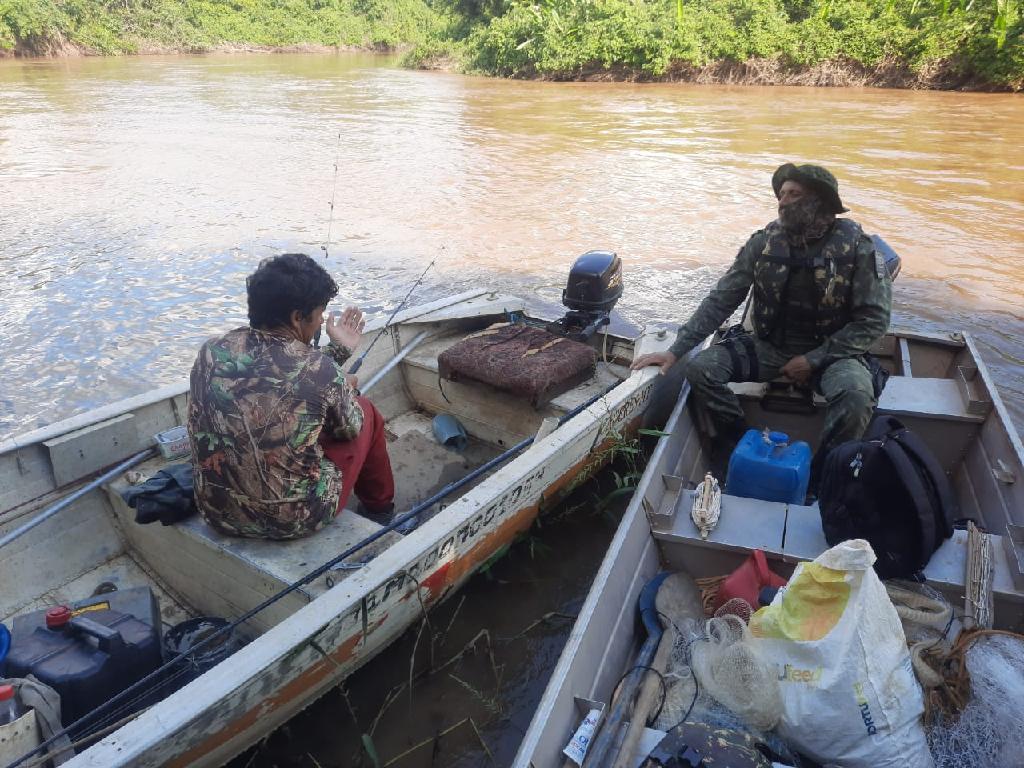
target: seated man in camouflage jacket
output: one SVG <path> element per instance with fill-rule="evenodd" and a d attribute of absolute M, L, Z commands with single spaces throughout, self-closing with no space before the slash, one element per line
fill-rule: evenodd
<path fill-rule="evenodd" d="M 353 307 L 327 319 L 326 330 L 331 342 L 321 350 L 310 345 L 323 320 L 326 307 L 339 289 L 328 273 L 305 254 L 286 254 L 266 259 L 246 281 L 250 324 L 204 343 L 192 368 L 188 425 L 191 442 L 197 505 L 206 522 L 228 535 L 285 540 L 304 536 L 325 526 L 342 510 L 353 488 L 361 503 L 360 514 L 385 523 L 393 510 L 394 482 L 385 443 L 383 418 L 370 401 L 354 393 L 355 378 L 346 376 L 341 367 L 358 345 L 363 326 L 362 312 Z"/>
<path fill-rule="evenodd" d="M 647 423 L 663 424 L 677 397 L 684 378 L 690 383 L 697 406 L 710 414 L 716 436 L 713 453 L 721 460 L 747 428 L 742 407 L 727 382 L 768 381 L 781 376 L 799 384 L 816 386 L 827 400 L 826 419 L 816 462 L 838 443 L 860 437 L 869 423 L 876 401 L 865 352 L 887 332 L 891 307 L 891 283 L 883 259 L 857 223 L 835 216 L 848 210 L 841 202 L 835 177 L 820 166 L 784 164 L 775 171 L 771 182 L 778 201 L 779 218 L 752 235 L 741 249 L 731 267 L 680 330 L 669 352 L 641 355 L 631 367 L 660 366 L 664 375 L 653 393 Z M 752 332 L 710 347 L 687 361 L 686 354 L 727 320 L 752 290 Z"/>

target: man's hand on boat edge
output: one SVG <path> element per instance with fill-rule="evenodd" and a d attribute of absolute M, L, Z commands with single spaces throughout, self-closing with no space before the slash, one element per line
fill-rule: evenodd
<path fill-rule="evenodd" d="M 661 375 L 667 374 L 669 370 L 679 359 L 670 351 L 649 353 L 640 356 L 633 361 L 630 367 L 631 370 L 638 370 L 644 367 L 655 365 L 659 366 Z"/>

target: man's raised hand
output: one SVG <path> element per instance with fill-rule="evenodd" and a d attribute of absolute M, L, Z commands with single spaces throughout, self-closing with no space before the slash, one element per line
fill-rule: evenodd
<path fill-rule="evenodd" d="M 347 348 L 350 352 L 354 352 L 360 341 L 365 323 L 361 310 L 351 306 L 346 308 L 340 313 L 332 312 L 326 320 L 326 331 L 328 336 L 333 343 Z"/>

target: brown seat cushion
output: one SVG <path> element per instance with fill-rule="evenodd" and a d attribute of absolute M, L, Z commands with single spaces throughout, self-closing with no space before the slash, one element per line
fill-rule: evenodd
<path fill-rule="evenodd" d="M 526 397 L 536 406 L 544 404 L 594 375 L 597 355 L 594 349 L 582 343 L 557 336 L 545 330 L 524 325 L 497 324 L 467 337 L 441 353 L 438 358 L 440 376 L 451 381 L 470 380 L 483 382 L 504 391 Z"/>

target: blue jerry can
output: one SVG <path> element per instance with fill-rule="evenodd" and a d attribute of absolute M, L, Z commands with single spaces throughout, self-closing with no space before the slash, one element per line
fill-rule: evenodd
<path fill-rule="evenodd" d="M 781 432 L 773 432 L 750 429 L 742 437 L 730 458 L 725 492 L 729 495 L 795 504 L 804 504 L 810 475 L 811 449 L 807 443 L 800 441 L 790 444 L 788 435 Z"/>

